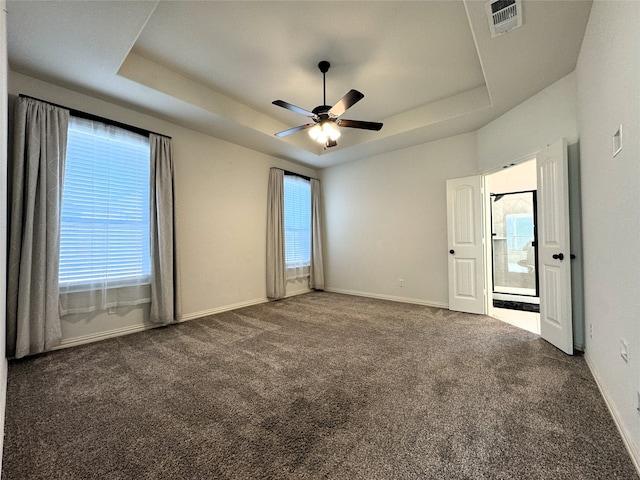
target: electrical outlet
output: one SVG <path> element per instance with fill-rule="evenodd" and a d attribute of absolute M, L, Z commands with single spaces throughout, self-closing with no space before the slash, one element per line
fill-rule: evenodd
<path fill-rule="evenodd" d="M 592 339 L 593 337 L 593 325 L 591 322 L 589 325 L 589 338 Z"/>
<path fill-rule="evenodd" d="M 628 342 L 621 338 L 620 343 L 620 354 L 623 360 L 627 363 L 629 363 L 629 346 Z"/>
<path fill-rule="evenodd" d="M 398 281 L 399 287 L 404 287 L 404 281 L 403 279 L 399 279 Z"/>

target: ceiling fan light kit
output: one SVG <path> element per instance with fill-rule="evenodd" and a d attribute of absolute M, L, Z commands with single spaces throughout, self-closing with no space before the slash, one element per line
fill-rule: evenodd
<path fill-rule="evenodd" d="M 281 137 L 304 130 L 309 129 L 309 134 L 311 138 L 324 145 L 324 149 L 338 145 L 336 141 L 342 134 L 337 126 L 378 131 L 382 128 L 383 123 L 343 119 L 339 118 L 345 111 L 364 97 L 363 93 L 352 89 L 339 100 L 333 107 L 326 105 L 326 74 L 331 64 L 327 61 L 322 61 L 317 65 L 323 76 L 323 105 L 317 106 L 311 112 L 281 100 L 274 100 L 273 104 L 313 119 L 313 123 L 302 125 L 274 134 Z"/>
<path fill-rule="evenodd" d="M 335 124 L 329 121 L 323 122 L 325 123 L 315 125 L 309 130 L 309 134 L 311 138 L 319 142 L 319 143 L 326 144 L 328 139 L 335 141 L 342 135 L 340 131 Z"/>

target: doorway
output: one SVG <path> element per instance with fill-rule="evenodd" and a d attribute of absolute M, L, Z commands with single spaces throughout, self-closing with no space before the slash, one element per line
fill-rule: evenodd
<path fill-rule="evenodd" d="M 510 321 L 497 314 L 498 308 L 493 307 L 493 292 L 489 293 L 493 284 L 491 264 L 491 241 L 491 223 L 489 217 L 490 193 L 494 191 L 515 192 L 535 190 L 539 206 L 538 210 L 536 247 L 538 251 L 539 297 L 522 297 L 537 300 L 540 306 L 540 312 L 517 312 L 537 316 L 535 331 L 545 340 L 571 356 L 577 343 L 573 339 L 575 321 L 572 308 L 575 291 L 572 284 L 572 261 L 579 256 L 571 251 L 570 234 L 574 225 L 569 222 L 569 197 L 577 193 L 569 189 L 569 150 L 565 139 L 561 139 L 537 151 L 533 160 L 519 165 L 512 164 L 501 172 L 447 180 L 447 228 L 449 284 L 449 309 L 455 311 L 487 314 L 506 321 Z M 535 181 L 535 188 L 497 188 L 494 179 L 523 168 L 529 167 L 531 174 L 518 176 L 531 185 Z M 478 213 L 477 202 L 484 203 Z M 483 227 L 476 227 L 480 219 Z"/>
<path fill-rule="evenodd" d="M 540 333 L 538 262 L 536 221 L 537 215 L 537 181 L 536 162 L 534 158 L 518 164 L 509 166 L 495 173 L 485 176 L 485 186 L 490 193 L 489 204 L 491 242 L 487 251 L 487 264 L 491 273 L 491 294 L 488 300 L 490 315 L 503 321 L 536 333 Z"/>
<path fill-rule="evenodd" d="M 524 191 L 524 192 L 490 193 L 491 219 L 493 286 L 493 294 L 499 294 L 512 295 L 516 297 L 539 297 L 539 288 L 537 262 L 536 229 L 535 220 L 537 212 L 536 191 Z M 516 299 L 511 303 L 520 303 Z"/>

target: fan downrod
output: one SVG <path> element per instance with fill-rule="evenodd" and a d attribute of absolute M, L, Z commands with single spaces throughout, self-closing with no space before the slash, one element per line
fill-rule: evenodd
<path fill-rule="evenodd" d="M 318 65 L 319 70 L 323 73 L 323 105 L 316 107 L 312 112 L 318 115 L 321 113 L 326 113 L 331 107 L 326 105 L 326 73 L 330 67 L 330 63 L 327 61 L 321 61 Z M 323 117 L 321 120 L 325 120 Z"/>

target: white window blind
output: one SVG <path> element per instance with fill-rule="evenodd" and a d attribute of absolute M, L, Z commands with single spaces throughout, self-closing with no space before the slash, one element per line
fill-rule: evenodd
<path fill-rule="evenodd" d="M 148 138 L 102 122 L 70 117 L 61 217 L 60 273 L 59 278 L 61 293 L 94 290 L 104 290 L 135 286 L 150 282 L 150 235 L 149 231 L 150 155 Z M 139 296 L 120 303 L 103 292 L 97 305 L 86 306 L 74 311 L 84 311 L 124 304 L 134 304 L 140 301 Z"/>
<path fill-rule="evenodd" d="M 297 176 L 284 175 L 284 215 L 285 237 L 285 254 L 288 279 L 297 278 L 308 275 L 308 268 L 310 264 L 311 224 L 311 194 L 309 181 Z"/>

